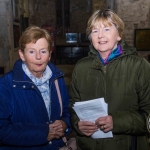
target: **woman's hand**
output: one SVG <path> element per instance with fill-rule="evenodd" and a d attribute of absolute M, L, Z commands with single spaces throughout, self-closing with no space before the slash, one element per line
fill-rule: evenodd
<path fill-rule="evenodd" d="M 87 136 L 91 136 L 92 134 L 98 130 L 97 126 L 95 125 L 96 124 L 88 121 L 79 121 L 78 124 L 79 129 L 83 134 Z"/>
<path fill-rule="evenodd" d="M 97 127 L 101 128 L 99 129 L 106 133 L 107 132 L 112 131 L 113 127 L 113 121 L 112 116 L 108 115 L 108 116 L 100 117 L 95 121 L 95 125 L 96 123 Z"/>
<path fill-rule="evenodd" d="M 49 131 L 47 139 L 50 141 L 51 140 L 55 138 L 58 139 L 64 135 L 65 131 L 67 128 L 67 127 L 64 121 L 60 120 L 56 120 L 54 123 L 50 124 L 49 125 Z"/>
<path fill-rule="evenodd" d="M 47 140 L 50 141 L 55 138 L 55 135 L 51 133 L 48 133 Z"/>

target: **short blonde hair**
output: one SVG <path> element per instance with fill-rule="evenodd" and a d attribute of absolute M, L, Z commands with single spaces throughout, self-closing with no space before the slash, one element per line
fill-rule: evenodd
<path fill-rule="evenodd" d="M 91 32 L 93 28 L 94 27 L 101 23 L 105 24 L 103 25 L 106 26 L 111 26 L 113 23 L 118 31 L 119 35 L 122 39 L 123 35 L 124 27 L 124 24 L 121 18 L 119 18 L 119 16 L 111 10 L 109 9 L 106 10 L 102 11 L 103 10 L 99 10 L 95 11 L 89 19 L 87 25 L 87 27 L 86 32 L 89 39 L 91 42 Z"/>
<path fill-rule="evenodd" d="M 50 34 L 46 30 L 41 28 L 37 26 L 31 26 L 27 28 L 26 29 L 21 36 L 19 42 L 19 47 L 22 52 L 24 52 L 24 50 L 26 46 L 26 44 L 31 43 L 37 43 L 35 42 L 41 38 L 45 38 L 48 43 L 48 48 L 50 52 L 52 49 L 52 40 Z"/>

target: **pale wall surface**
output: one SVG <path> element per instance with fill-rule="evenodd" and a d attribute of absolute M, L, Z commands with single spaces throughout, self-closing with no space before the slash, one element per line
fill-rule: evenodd
<path fill-rule="evenodd" d="M 118 15 L 122 18 L 125 23 L 125 40 L 132 45 L 133 43 L 134 29 L 137 28 L 141 29 L 144 28 L 150 28 L 150 0 L 132 0 L 125 0 L 127 1 L 121 0 L 116 0 L 117 6 L 117 11 Z"/>
<path fill-rule="evenodd" d="M 150 0 L 116 0 L 117 10 L 116 9 L 117 14 L 121 17 L 125 24 L 125 28 L 124 37 L 125 41 L 130 45 L 134 45 L 134 29 L 141 29 L 150 28 Z M 147 60 L 150 53 L 150 49 L 149 51 L 143 52 L 139 52 L 139 54 L 141 57 L 145 57 Z"/>

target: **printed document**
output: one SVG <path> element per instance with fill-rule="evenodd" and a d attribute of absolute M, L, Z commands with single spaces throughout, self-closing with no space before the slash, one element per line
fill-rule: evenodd
<path fill-rule="evenodd" d="M 90 121 L 95 123 L 95 120 L 99 118 L 100 117 L 109 115 L 108 114 L 108 106 L 106 102 L 105 104 L 104 98 L 100 98 L 91 100 L 86 101 L 78 102 L 75 103 L 73 108 L 75 111 L 77 115 L 81 121 Z M 97 129 L 99 130 L 95 132 L 92 136 L 92 138 L 112 138 L 113 136 L 111 131 L 110 131 L 106 133 L 105 133 L 99 129 Z"/>

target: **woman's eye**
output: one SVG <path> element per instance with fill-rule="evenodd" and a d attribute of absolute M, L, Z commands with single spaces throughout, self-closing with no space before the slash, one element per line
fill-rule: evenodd
<path fill-rule="evenodd" d="M 40 51 L 44 54 L 47 52 L 45 51 Z"/>
<path fill-rule="evenodd" d="M 92 30 L 92 33 L 98 33 L 98 30 Z"/>
<path fill-rule="evenodd" d="M 35 52 L 33 51 L 29 51 L 30 54 L 33 54 Z"/>
<path fill-rule="evenodd" d="M 109 31 L 110 29 L 109 28 L 105 28 L 105 31 Z"/>

